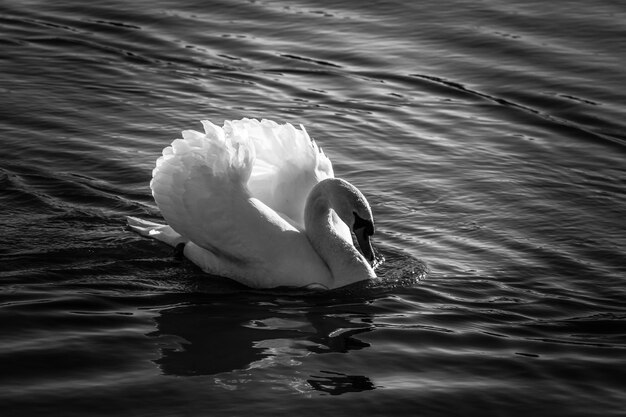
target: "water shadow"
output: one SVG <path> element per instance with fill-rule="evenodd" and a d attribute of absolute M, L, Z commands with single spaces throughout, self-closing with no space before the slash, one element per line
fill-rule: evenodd
<path fill-rule="evenodd" d="M 161 311 L 156 319 L 157 331 L 150 334 L 161 346 L 161 357 L 155 361 L 164 374 L 185 376 L 211 375 L 274 365 L 300 359 L 311 354 L 321 354 L 334 352 L 347 353 L 353 350 L 368 348 L 369 344 L 359 339 L 356 335 L 373 330 L 370 317 L 363 313 L 340 311 L 336 308 L 322 308 L 291 301 L 284 305 L 271 301 L 257 300 L 253 302 L 238 300 L 231 302 L 223 301 L 170 308 Z M 326 387 L 338 378 L 324 380 L 314 379 L 311 385 L 316 389 Z"/>
<path fill-rule="evenodd" d="M 333 395 L 339 395 L 352 392 L 359 392 L 377 389 L 368 377 L 359 375 L 349 375 L 341 373 L 329 371 L 321 371 L 319 372 L 325 375 L 319 376 L 312 375 L 312 378 L 307 380 L 313 389 Z"/>

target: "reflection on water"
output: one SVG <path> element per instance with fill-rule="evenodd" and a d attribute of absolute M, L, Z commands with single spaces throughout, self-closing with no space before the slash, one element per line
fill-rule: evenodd
<path fill-rule="evenodd" d="M 356 336 L 374 330 L 373 317 L 363 305 L 359 305 L 356 312 L 346 312 L 341 301 L 358 302 L 364 296 L 368 298 L 389 292 L 401 285 L 405 288 L 418 283 L 428 272 L 423 262 L 394 251 L 387 251 L 386 261 L 377 269 L 382 280 L 374 282 L 361 282 L 329 292 L 288 289 L 272 291 L 277 300 L 267 301 L 268 291 L 248 291 L 248 296 L 260 298 L 257 302 L 242 301 L 234 294 L 235 300 L 222 299 L 216 301 L 166 308 L 160 311 L 156 319 L 157 331 L 150 334 L 161 342 L 161 357 L 155 361 L 164 374 L 184 376 L 214 375 L 238 371 L 271 367 L 281 364 L 296 366 L 300 364 L 299 359 L 312 354 L 346 353 L 371 347 L 369 343 L 361 340 Z M 312 388 L 334 394 L 373 389 L 373 385 L 366 376 L 348 375 L 325 370 L 319 372 L 341 376 L 312 376 L 308 382 Z M 194 280 L 194 290 L 210 294 L 215 291 L 213 280 Z M 195 269 L 185 260 L 182 265 Z M 305 302 L 296 297 L 304 297 Z M 314 302 L 323 303 L 319 307 Z"/>
<path fill-rule="evenodd" d="M 180 338 L 176 346 L 167 346 L 162 349 L 163 356 L 156 361 L 165 374 L 182 375 L 205 375 L 216 374 L 246 368 L 252 363 L 265 357 L 262 350 L 253 348 L 255 342 L 261 338 L 260 332 L 252 329 L 245 331 L 232 331 L 240 326 L 240 317 L 227 315 L 220 311 L 218 306 L 195 305 L 187 307 L 180 307 L 162 311 L 160 316 L 156 318 L 158 329 L 153 336 L 172 335 Z M 281 335 L 267 335 L 271 338 L 277 338 Z"/>
<path fill-rule="evenodd" d="M 315 390 L 322 391 L 334 395 L 338 395 L 350 392 L 356 392 L 374 390 L 375 387 L 371 380 L 367 377 L 359 375 L 350 375 L 329 371 L 321 371 L 322 376 L 312 376 L 312 378 L 307 381 Z"/>
<path fill-rule="evenodd" d="M 372 318 L 362 313 L 340 311 L 330 315 L 326 309 L 310 306 L 295 300 L 281 300 L 275 304 L 262 301 L 246 305 L 217 302 L 177 307 L 162 310 L 156 320 L 158 330 L 150 334 L 161 343 L 161 357 L 155 361 L 164 374 L 184 376 L 212 375 L 270 367 L 279 365 L 296 366 L 300 364 L 299 359 L 312 354 L 343 353 L 368 348 L 370 344 L 362 341 L 356 336 L 373 330 Z M 313 376 L 309 383 L 314 389 L 334 393 L 359 391 L 374 388 L 368 377 L 338 374 L 331 371 L 319 371 L 339 376 Z"/>

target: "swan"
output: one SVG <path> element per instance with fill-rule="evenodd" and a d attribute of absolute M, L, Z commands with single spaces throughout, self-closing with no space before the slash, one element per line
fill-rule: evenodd
<path fill-rule="evenodd" d="M 301 124 L 299 129 L 288 123 L 281 125 L 271 120 L 244 119 L 225 121 L 222 127 L 203 119 L 204 133 L 187 129 L 166 148 L 156 162 L 150 185 L 154 199 L 167 225 L 127 216 L 128 228 L 144 236 L 156 239 L 183 250 L 184 255 L 205 272 L 233 279 L 251 288 L 300 287 L 334 289 L 359 281 L 378 278 L 372 266 L 375 259 L 369 236 L 374 233 L 374 221 L 369 203 L 356 187 L 343 179 L 335 178 L 330 160 L 310 137 Z M 353 242 L 353 232 L 360 250 Z"/>

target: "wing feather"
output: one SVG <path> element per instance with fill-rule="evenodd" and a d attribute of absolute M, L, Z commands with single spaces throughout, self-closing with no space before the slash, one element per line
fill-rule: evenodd
<path fill-rule="evenodd" d="M 249 177 L 254 161 L 254 152 L 250 142 L 240 137 L 226 138 L 217 127 L 207 122 L 205 126 L 205 133 L 187 130 L 183 132 L 183 138 L 174 140 L 171 145 L 164 149 L 163 154 L 157 161 L 153 174 L 151 186 L 154 198 L 164 218 L 173 229 L 184 237 L 209 250 L 221 246 L 223 251 L 229 251 L 234 242 L 245 240 L 246 236 L 241 236 L 236 224 L 237 219 L 232 217 L 236 205 L 247 200 L 250 196 L 245 185 Z"/>
<path fill-rule="evenodd" d="M 297 129 L 291 125 L 279 125 L 273 122 L 245 119 L 236 121 L 226 121 L 222 128 L 208 121 L 203 121 L 204 133 L 188 130 L 182 131 L 182 138 L 174 140 L 171 145 L 165 148 L 154 169 L 151 186 L 154 198 L 168 224 L 179 234 L 221 258 L 241 264 L 262 257 L 271 258 L 269 251 L 280 250 L 267 245 L 268 239 L 285 240 L 285 235 L 277 236 L 285 230 L 295 231 L 294 226 L 303 228 L 304 205 L 309 192 L 318 181 L 333 176 L 331 163 L 302 127 Z"/>
<path fill-rule="evenodd" d="M 242 119 L 231 123 L 235 128 L 246 131 L 248 136 L 254 145 L 256 153 L 256 161 L 247 185 L 252 196 L 256 197 L 277 212 L 290 218 L 300 229 L 304 229 L 304 206 L 310 190 L 320 181 L 334 176 L 331 162 L 307 133 L 302 125 L 300 130 L 288 123 L 281 125 L 269 120 Z"/>

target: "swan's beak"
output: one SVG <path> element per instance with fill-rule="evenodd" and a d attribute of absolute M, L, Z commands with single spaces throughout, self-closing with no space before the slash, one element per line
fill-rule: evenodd
<path fill-rule="evenodd" d="M 374 232 L 374 226 L 372 221 L 365 220 L 360 217 L 355 213 L 355 222 L 353 226 L 353 230 L 356 237 L 357 242 L 363 254 L 368 262 L 373 263 L 375 260 L 374 252 L 370 241 L 370 237 Z"/>
<path fill-rule="evenodd" d="M 358 245 L 366 259 L 370 264 L 375 261 L 374 253 L 373 249 L 371 245 L 370 236 L 367 232 L 369 228 L 365 227 L 353 230 L 356 237 Z"/>

